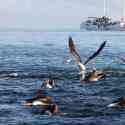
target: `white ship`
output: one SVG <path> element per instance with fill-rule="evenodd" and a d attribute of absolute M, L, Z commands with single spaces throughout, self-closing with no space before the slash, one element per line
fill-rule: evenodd
<path fill-rule="evenodd" d="M 88 17 L 88 20 L 85 21 L 80 24 L 80 29 L 84 30 L 97 31 L 125 31 L 125 25 L 124 18 L 120 18 L 122 19 L 119 21 L 112 20 L 110 17 L 106 16 L 106 0 L 104 0 L 104 16 L 100 17 Z M 124 2 L 124 6 L 125 4 L 125 0 L 123 0 Z"/>

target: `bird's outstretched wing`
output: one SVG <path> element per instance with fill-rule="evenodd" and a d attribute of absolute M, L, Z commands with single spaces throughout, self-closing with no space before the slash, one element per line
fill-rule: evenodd
<path fill-rule="evenodd" d="M 85 66 L 90 60 L 91 60 L 97 56 L 103 49 L 105 46 L 107 41 L 104 41 L 100 46 L 96 52 L 87 59 L 84 63 Z"/>
<path fill-rule="evenodd" d="M 69 37 L 69 49 L 71 54 L 75 57 L 77 62 L 82 62 L 81 58 L 77 51 L 76 52 L 76 48 L 73 40 L 72 41 L 72 37 Z"/>

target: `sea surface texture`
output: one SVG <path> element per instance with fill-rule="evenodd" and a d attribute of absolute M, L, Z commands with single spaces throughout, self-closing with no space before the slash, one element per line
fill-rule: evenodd
<path fill-rule="evenodd" d="M 121 58 L 125 58 L 125 32 L 0 32 L 0 125 L 125 125 L 125 109 L 108 108 L 107 105 L 118 98 L 125 95 L 125 66 L 124 62 L 121 62 Z M 101 43 L 106 40 L 107 42 L 106 46 L 97 58 L 96 58 L 87 64 L 87 71 L 91 71 L 95 67 L 98 69 L 104 70 L 107 74 L 106 78 L 100 81 L 93 83 L 80 83 L 79 76 L 79 69 L 77 65 L 73 59 L 69 64 L 65 64 L 64 61 L 67 58 L 71 57 L 69 53 L 68 46 L 68 37 L 71 35 L 75 42 L 77 49 L 80 54 L 83 61 L 85 61 L 89 56 L 95 52 Z M 31 98 L 36 95 L 38 91 L 45 95 L 51 96 L 55 103 L 60 107 L 61 115 L 48 116 L 47 114 L 42 114 L 40 111 L 41 109 L 33 107 L 27 107 L 22 105 L 25 100 Z M 49 78 L 54 79 L 57 85 L 54 89 L 41 89 L 42 81 Z"/>

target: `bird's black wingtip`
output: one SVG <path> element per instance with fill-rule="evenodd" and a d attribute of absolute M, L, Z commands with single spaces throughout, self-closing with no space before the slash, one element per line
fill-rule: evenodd
<path fill-rule="evenodd" d="M 107 40 L 106 40 L 102 43 L 106 44 L 107 42 Z"/>
<path fill-rule="evenodd" d="M 69 41 L 72 41 L 72 37 L 70 35 L 69 37 Z"/>

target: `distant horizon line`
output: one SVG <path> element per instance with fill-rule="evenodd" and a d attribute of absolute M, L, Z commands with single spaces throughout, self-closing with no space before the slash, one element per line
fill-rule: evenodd
<path fill-rule="evenodd" d="M 40 32 L 47 32 L 45 31 L 49 32 L 48 31 L 52 32 L 56 31 L 54 32 L 59 31 L 57 32 L 61 31 L 59 32 L 64 31 L 81 31 L 80 28 L 54 28 L 56 29 L 52 28 L 1 28 L 0 26 L 0 33 L 2 30 L 2 32 L 6 31 L 5 32 L 13 31 L 17 31 L 30 32 L 34 31 L 38 32 L 42 31 Z"/>

